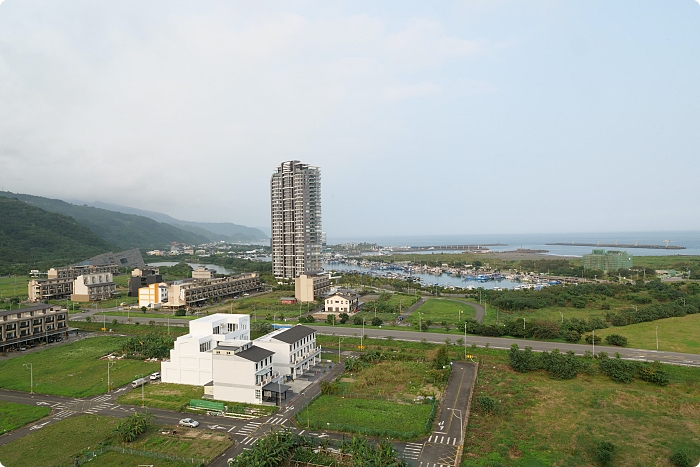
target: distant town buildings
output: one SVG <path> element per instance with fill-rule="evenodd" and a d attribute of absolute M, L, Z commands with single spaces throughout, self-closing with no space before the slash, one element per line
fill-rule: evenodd
<path fill-rule="evenodd" d="M 282 163 L 272 175 L 270 185 L 271 191 L 272 269 L 274 277 L 292 279 L 302 274 L 319 272 L 322 268 L 321 257 L 322 234 L 321 227 L 321 178 L 320 169 L 294 160 Z"/>
<path fill-rule="evenodd" d="M 197 279 L 211 279 L 215 278 L 216 270 L 210 269 L 200 265 L 197 269 L 192 271 L 192 278 Z"/>
<path fill-rule="evenodd" d="M 619 251 L 611 250 L 607 251 L 603 249 L 594 249 L 591 254 L 587 254 L 583 255 L 583 265 L 584 269 L 597 269 L 605 271 L 603 272 L 615 271 L 619 269 L 630 269 L 633 265 L 633 256 L 624 251 Z"/>
<path fill-rule="evenodd" d="M 136 297 L 139 296 L 139 288 L 147 287 L 151 284 L 159 283 L 163 281 L 162 277 L 157 268 L 151 268 L 148 267 L 144 268 L 136 268 L 132 270 L 128 283 L 128 296 Z"/>
<path fill-rule="evenodd" d="M 315 299 L 324 295 L 330 291 L 330 275 L 327 273 L 317 273 L 313 274 L 302 274 L 295 278 L 295 297 L 298 301 L 305 302 L 313 302 Z"/>

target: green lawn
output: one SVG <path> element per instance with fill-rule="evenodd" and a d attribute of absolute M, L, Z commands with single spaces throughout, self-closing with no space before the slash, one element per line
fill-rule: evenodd
<path fill-rule="evenodd" d="M 475 309 L 470 305 L 463 302 L 446 299 L 429 299 L 411 315 L 411 321 L 417 324 L 420 316 L 423 321 L 431 320 L 433 324 L 438 324 L 444 321 L 450 324 L 455 325 L 466 319 L 474 319 L 475 315 Z"/>
<path fill-rule="evenodd" d="M 130 467 L 139 466 L 176 467 L 194 467 L 190 461 L 186 463 L 161 459 L 154 459 L 153 457 L 141 456 L 112 452 L 106 452 L 91 460 L 89 465 L 92 467 Z"/>
<path fill-rule="evenodd" d="M 620 327 L 613 327 L 596 331 L 596 336 L 604 337 L 610 334 L 618 334 L 628 338 L 628 347 L 645 349 L 656 350 L 656 329 L 658 325 L 659 350 L 697 354 L 700 353 L 700 313 L 683 317 L 674 317 Z"/>
<path fill-rule="evenodd" d="M 0 401 L 0 435 L 42 418 L 50 413 L 50 408 L 39 406 L 13 403 L 13 402 Z"/>
<path fill-rule="evenodd" d="M 174 338 L 189 333 L 189 327 L 171 324 L 169 328 L 165 323 L 153 325 L 149 325 L 144 321 L 137 321 L 141 324 L 136 324 L 136 320 L 133 324 L 119 323 L 115 324 L 107 320 L 107 330 L 111 329 L 115 334 L 138 335 L 145 335 L 151 333 L 155 333 L 161 335 L 170 335 Z M 86 331 L 101 331 L 103 324 L 103 320 L 95 320 L 91 322 L 75 321 L 70 321 L 70 326 Z"/>
<path fill-rule="evenodd" d="M 319 429 L 326 427 L 333 430 L 355 432 L 380 435 L 384 432 L 392 432 L 396 438 L 398 433 L 406 433 L 408 438 L 424 433 L 433 406 L 424 404 L 401 404 L 396 402 L 381 400 L 346 398 L 339 396 L 321 395 L 309 407 L 308 411 L 303 409 L 297 416 L 297 420 L 301 426 Z"/>
<path fill-rule="evenodd" d="M 182 409 L 189 404 L 190 399 L 202 399 L 204 392 L 203 386 L 195 386 L 165 383 L 158 383 L 156 384 L 149 384 L 144 387 L 144 391 L 145 403 L 147 407 L 159 408 L 178 411 Z M 141 391 L 138 390 L 119 396 L 118 403 L 123 404 L 141 406 Z"/>
<path fill-rule="evenodd" d="M 105 393 L 107 389 L 107 361 L 99 358 L 119 349 L 126 338 L 106 336 L 85 339 L 80 341 L 47 349 L 6 360 L 0 363 L 0 387 L 13 390 L 30 391 L 30 370 L 23 365 L 33 364 L 34 391 L 38 393 L 75 397 L 86 397 Z M 110 371 L 113 387 L 118 387 L 131 381 L 139 374 L 147 374 L 160 370 L 160 364 L 140 361 L 123 359 L 115 362 Z"/>
<path fill-rule="evenodd" d="M 28 283 L 31 277 L 27 276 L 12 276 L 0 278 L 0 298 L 18 297 L 24 300 L 28 295 Z"/>
<path fill-rule="evenodd" d="M 24 467 L 28 466 L 59 467 L 73 466 L 75 457 L 80 455 L 83 449 L 96 446 L 111 435 L 117 424 L 117 419 L 109 417 L 90 415 L 80 415 L 82 416 L 71 417 L 47 426 L 0 447 L 0 462 L 6 467 Z"/>
<path fill-rule="evenodd" d="M 177 316 L 172 312 L 155 313 L 153 312 L 144 312 L 140 310 L 134 310 L 130 311 L 110 311 L 104 312 L 104 315 L 108 316 L 131 317 L 132 322 L 138 320 L 143 322 L 146 318 L 166 318 L 184 320 L 191 320 L 200 318 L 203 316 L 195 316 L 191 315 L 181 316 Z M 98 313 L 93 316 L 93 320 L 98 320 L 102 315 L 103 313 Z"/>

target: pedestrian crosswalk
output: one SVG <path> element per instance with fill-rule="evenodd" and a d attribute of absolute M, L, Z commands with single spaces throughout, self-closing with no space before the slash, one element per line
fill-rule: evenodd
<path fill-rule="evenodd" d="M 111 400 L 112 396 L 108 394 L 104 394 L 106 395 L 99 396 L 92 399 L 90 400 L 97 402 L 105 402 Z"/>
<path fill-rule="evenodd" d="M 92 407 L 88 409 L 84 410 L 85 413 L 96 414 L 104 410 L 111 410 L 114 406 L 113 404 L 105 402 Z"/>
<path fill-rule="evenodd" d="M 419 458 L 423 448 L 423 444 L 413 443 L 407 443 L 407 444 L 404 450 L 404 457 L 407 459 L 417 460 Z"/>
<path fill-rule="evenodd" d="M 247 436 L 257 430 L 262 424 L 263 423 L 253 422 L 249 422 L 249 423 L 239 430 L 237 434 Z"/>
<path fill-rule="evenodd" d="M 283 417 L 272 417 L 266 421 L 267 424 L 278 425 L 283 425 L 286 421 L 287 420 Z"/>
<path fill-rule="evenodd" d="M 451 467 L 451 465 L 447 464 L 443 464 L 427 462 L 421 462 L 419 465 L 419 467 Z"/>
<path fill-rule="evenodd" d="M 428 442 L 433 443 L 439 444 L 456 445 L 459 443 L 459 439 L 456 437 L 452 437 L 441 435 L 431 435 L 428 441 Z"/>
<path fill-rule="evenodd" d="M 257 438 L 255 437 L 245 437 L 241 442 L 242 445 L 252 447 L 252 446 L 257 440 Z"/>
<path fill-rule="evenodd" d="M 66 410 L 61 410 L 52 417 L 56 420 L 61 420 L 71 416 L 77 412 L 73 412 L 75 411 L 64 409 Z"/>

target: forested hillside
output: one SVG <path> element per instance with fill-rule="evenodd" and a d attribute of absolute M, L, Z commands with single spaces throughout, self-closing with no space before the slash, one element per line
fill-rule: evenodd
<path fill-rule="evenodd" d="M 0 275 L 12 273 L 25 273 L 32 269 L 47 269 L 53 266 L 59 266 L 77 262 L 114 249 L 110 244 L 71 218 L 43 210 L 19 200 L 4 197 L 0 197 Z"/>
<path fill-rule="evenodd" d="M 143 249 L 164 248 L 172 241 L 194 244 L 206 243 L 208 239 L 203 236 L 192 233 L 168 224 L 157 222 L 151 219 L 141 216 L 121 213 L 93 207 L 75 205 L 59 200 L 29 195 L 0 192 L 0 196 L 15 198 L 47 211 L 71 217 L 80 224 L 86 227 L 117 249 L 139 248 Z"/>

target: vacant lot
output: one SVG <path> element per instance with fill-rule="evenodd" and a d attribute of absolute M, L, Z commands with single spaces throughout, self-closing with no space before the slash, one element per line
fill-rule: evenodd
<path fill-rule="evenodd" d="M 158 459 L 151 457 L 133 455 L 114 452 L 106 452 L 93 459 L 89 463 L 90 467 L 127 467 L 142 466 L 173 467 L 194 467 L 191 462 L 186 463 L 168 460 Z"/>
<path fill-rule="evenodd" d="M 445 387 L 441 380 L 436 380 L 437 373 L 424 363 L 418 362 L 407 362 L 383 361 L 358 371 L 345 373 L 338 384 L 340 393 L 350 393 L 362 397 L 381 397 L 402 399 L 411 399 L 418 395 L 433 395 L 439 397 Z M 430 350 L 429 355 L 435 352 Z"/>
<path fill-rule="evenodd" d="M 80 454 L 82 450 L 95 446 L 110 436 L 117 424 L 117 419 L 108 417 L 89 415 L 83 415 L 66 419 L 33 432 L 8 444 L 0 446 L 0 462 L 6 467 L 22 467 L 31 466 L 54 467 L 64 467 L 74 465 L 74 458 Z"/>
<path fill-rule="evenodd" d="M 0 362 L 0 387 L 20 391 L 30 391 L 30 371 L 24 364 L 32 364 L 33 370 L 34 391 L 38 393 L 75 397 L 85 397 L 105 393 L 107 389 L 107 361 L 98 358 L 120 349 L 125 338 L 107 336 L 91 338 L 25 355 Z M 112 385 L 118 387 L 134 380 L 136 375 L 151 373 L 160 370 L 160 364 L 124 359 L 115 362 L 110 371 Z"/>
<path fill-rule="evenodd" d="M 50 409 L 46 407 L 35 406 L 2 401 L 0 401 L 0 436 L 4 433 L 8 432 L 44 417 L 50 413 Z"/>
<path fill-rule="evenodd" d="M 156 384 L 149 384 L 144 387 L 145 405 L 148 407 L 159 408 L 179 411 L 189 404 L 191 399 L 201 399 L 204 392 L 204 387 L 166 383 L 158 383 Z M 141 406 L 141 390 L 137 391 L 132 391 L 119 397 L 117 401 L 121 404 L 135 405 Z"/>
<path fill-rule="evenodd" d="M 29 276 L 12 276 L 0 278 L 0 297 L 2 298 L 17 297 L 24 300 L 28 295 L 28 283 L 30 279 Z M 14 305 L 15 309 L 18 305 Z"/>
<path fill-rule="evenodd" d="M 169 335 L 174 338 L 189 333 L 189 327 L 172 324 L 168 327 L 165 323 L 161 324 L 157 324 L 152 326 L 138 320 L 139 324 L 113 323 L 108 319 L 106 326 L 108 330 L 112 330 L 115 334 L 136 335 L 145 335 L 151 333 L 155 333 L 161 335 Z M 71 321 L 70 325 L 81 330 L 90 331 L 100 331 L 103 326 L 102 320 L 89 322 L 77 321 Z"/>
<path fill-rule="evenodd" d="M 620 327 L 613 327 L 596 331 L 596 335 L 604 337 L 610 334 L 619 334 L 629 338 L 628 347 L 655 350 L 656 346 L 656 329 L 658 325 L 659 350 L 689 353 L 700 353 L 700 314 L 695 314 L 682 317 L 675 317 Z"/>
<path fill-rule="evenodd" d="M 417 324 L 419 319 L 419 314 L 422 321 L 430 320 L 434 324 L 440 324 L 443 322 L 454 325 L 467 319 L 475 319 L 475 312 L 474 308 L 466 303 L 444 299 L 429 299 L 419 308 L 415 311 L 411 317 L 412 322 Z"/>
<path fill-rule="evenodd" d="M 396 402 L 381 400 L 374 400 L 322 395 L 311 404 L 308 411 L 304 410 L 297 415 L 297 420 L 302 427 L 309 425 L 313 428 L 321 428 L 326 427 L 334 430 L 364 433 L 370 435 L 382 435 L 384 431 L 394 436 L 398 433 L 406 433 L 408 438 L 424 433 L 433 406 L 425 404 L 401 404 Z"/>
<path fill-rule="evenodd" d="M 696 464 L 700 458 L 700 370 L 690 368 L 666 366 L 672 381 L 669 386 L 662 387 L 639 381 L 629 384 L 619 384 L 602 375 L 582 376 L 566 381 L 552 380 L 545 372 L 517 373 L 509 367 L 506 352 L 475 350 L 481 363 L 465 444 L 464 467 L 495 465 L 510 467 L 589 466 L 598 465 L 594 458 L 596 446 L 603 440 L 616 445 L 612 465 L 617 467 L 670 466 L 668 458 L 677 448 L 692 451 Z M 481 410 L 478 402 L 480 396 L 489 396 L 498 402 L 495 413 L 488 415 Z"/>

